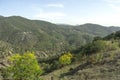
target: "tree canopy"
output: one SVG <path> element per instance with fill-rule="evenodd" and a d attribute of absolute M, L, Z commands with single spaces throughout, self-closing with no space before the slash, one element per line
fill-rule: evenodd
<path fill-rule="evenodd" d="M 72 60 L 73 56 L 69 51 L 68 53 L 67 53 L 63 55 L 59 58 L 59 62 L 63 65 L 70 64 Z"/>
<path fill-rule="evenodd" d="M 27 52 L 23 54 L 24 55 L 16 54 L 14 55 L 9 58 L 9 59 L 11 63 L 10 67 L 7 69 L 11 72 L 9 73 L 12 73 L 12 76 L 14 80 L 37 80 L 35 79 L 40 80 L 39 77 L 42 73 L 42 70 L 39 65 L 33 52 Z"/>

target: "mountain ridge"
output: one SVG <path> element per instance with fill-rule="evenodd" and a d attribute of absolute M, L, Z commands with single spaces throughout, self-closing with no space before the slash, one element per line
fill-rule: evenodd
<path fill-rule="evenodd" d="M 96 24 L 87 23 L 87 24 L 73 26 L 71 25 L 60 25 L 44 21 L 35 20 L 31 20 L 17 16 L 13 17 L 0 17 L 0 69 L 0 79 L 7 80 L 5 79 L 9 77 L 9 75 L 7 75 L 6 69 L 9 65 L 8 57 L 9 57 L 17 53 L 22 54 L 28 51 L 32 52 L 34 51 L 38 62 L 45 72 L 42 74 L 41 78 L 45 80 L 49 79 L 62 80 L 80 80 L 78 79 L 85 80 L 91 80 L 95 79 L 106 80 L 111 80 L 115 79 L 118 80 L 120 71 L 119 69 L 120 67 L 120 62 L 119 64 L 120 58 L 119 54 L 120 50 L 120 41 L 119 43 L 120 35 L 119 37 L 120 33 L 120 28 L 118 27 L 107 27 Z M 64 65 L 59 62 L 60 57 L 65 55 L 66 54 L 72 54 L 70 55 L 74 57 L 71 60 L 71 64 L 67 65 Z"/>
<path fill-rule="evenodd" d="M 62 51 L 66 51 L 70 50 L 75 49 L 83 45 L 92 41 L 93 37 L 97 36 L 101 36 L 102 37 L 107 35 L 120 29 L 119 27 L 107 27 L 95 24 L 87 23 L 88 24 L 78 25 L 74 25 L 76 26 L 70 25 L 63 25 L 55 24 L 50 22 L 38 20 L 32 20 L 19 16 L 12 16 L 8 17 L 0 17 L 0 40 L 8 43 L 12 45 L 12 49 L 13 48 L 15 53 L 18 52 L 22 52 L 30 50 L 39 52 L 38 54 L 42 54 L 40 52 L 43 52 L 50 56 L 50 55 L 54 54 L 54 55 L 61 52 Z"/>

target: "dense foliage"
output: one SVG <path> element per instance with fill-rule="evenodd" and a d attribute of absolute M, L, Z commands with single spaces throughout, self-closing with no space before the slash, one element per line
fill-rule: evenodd
<path fill-rule="evenodd" d="M 108 35 L 102 39 L 108 40 L 113 39 L 120 39 L 120 31 L 115 31 L 117 32 L 112 33 L 109 35 Z"/>
<path fill-rule="evenodd" d="M 11 56 L 9 60 L 11 61 L 11 65 L 8 69 L 9 72 L 10 70 L 11 75 L 14 80 L 40 80 L 40 78 L 39 78 L 42 72 L 42 71 L 38 63 L 34 54 L 35 53 L 27 52 L 26 53 L 22 54 L 24 55 L 16 54 L 12 56 Z"/>
<path fill-rule="evenodd" d="M 84 57 L 89 56 L 93 54 L 106 52 L 109 51 L 115 50 L 119 49 L 120 45 L 120 40 L 119 42 L 120 39 L 119 34 L 120 36 L 120 31 L 118 31 L 116 32 L 111 34 L 107 36 L 102 38 L 100 37 L 95 37 L 92 42 L 85 45 L 77 49 L 72 51 L 74 53 L 76 53 L 75 58 L 77 60 L 79 60 L 83 58 Z M 95 61 L 95 60 L 99 61 L 97 60 L 100 58 L 101 60 L 101 56 L 103 55 L 99 54 L 96 56 L 96 59 L 95 58 L 94 56 L 94 58 L 90 58 L 90 59 L 87 57 L 89 61 L 91 60 L 92 62 L 92 59 L 94 63 Z"/>
<path fill-rule="evenodd" d="M 11 64 L 9 68 L 6 70 L 3 69 L 4 74 L 2 74 L 5 79 L 8 73 L 13 79 L 18 80 L 22 79 L 23 80 L 39 80 L 39 77 L 43 71 L 40 69 L 43 68 L 44 72 L 44 74 L 46 74 L 53 71 L 71 63 L 74 59 L 71 53 L 63 53 L 66 51 L 72 51 L 72 53 L 77 53 L 74 58 L 83 58 L 84 56 L 88 56 L 95 53 L 104 51 L 105 50 L 112 50 L 117 49 L 120 44 L 119 40 L 120 38 L 120 31 L 113 33 L 111 33 L 120 29 L 120 28 L 116 27 L 106 27 L 94 24 L 88 24 L 72 26 L 70 25 L 59 25 L 43 21 L 25 19 L 25 18 L 17 16 L 14 16 L 10 17 L 0 17 L 0 58 L 1 64 L 6 66 L 6 64 L 2 64 L 2 59 L 3 59 L 11 55 L 13 55 L 11 58 L 10 59 Z M 99 61 L 102 59 L 102 55 L 96 55 L 97 59 L 95 60 Z M 25 52 L 27 51 L 35 51 L 35 54 L 27 52 L 26 54 Z M 108 34 L 111 34 L 104 38 L 100 38 Z M 24 53 L 22 54 L 16 54 L 14 55 L 12 54 L 14 53 Z M 41 68 L 37 61 L 38 59 L 39 63 L 41 64 Z M 38 57 L 36 61 L 36 59 L 35 55 Z M 99 37 L 95 37 L 96 36 L 101 36 Z"/>
<path fill-rule="evenodd" d="M 11 45 L 10 48 L 12 48 L 15 54 L 16 53 L 23 53 L 27 51 L 35 51 L 39 57 L 46 57 L 43 55 L 45 54 L 48 56 L 55 55 L 61 53 L 61 51 L 67 51 L 72 50 L 78 48 L 87 43 L 91 42 L 93 37 L 96 36 L 104 36 L 120 29 L 120 28 L 114 27 L 113 29 L 98 25 L 94 24 L 88 24 L 72 26 L 70 25 L 59 25 L 48 22 L 36 20 L 31 20 L 18 16 L 12 16 L 10 17 L 0 17 L 0 40 Z M 44 54 L 40 54 L 41 53 L 42 53 Z"/>
<path fill-rule="evenodd" d="M 69 64 L 72 62 L 73 55 L 69 52 L 65 54 L 60 57 L 59 60 L 60 64 L 64 65 Z"/>

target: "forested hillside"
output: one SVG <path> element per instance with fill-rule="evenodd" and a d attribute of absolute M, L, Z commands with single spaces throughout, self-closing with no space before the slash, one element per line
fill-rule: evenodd
<path fill-rule="evenodd" d="M 19 52 L 22 53 L 26 51 L 35 51 L 39 57 L 51 56 L 62 53 L 62 52 L 72 50 L 77 48 L 83 45 L 92 41 L 93 37 L 98 36 L 104 37 L 102 36 L 104 36 L 120 29 L 119 27 L 107 27 L 95 24 L 87 24 L 72 26 L 74 25 L 63 25 L 65 24 L 60 25 L 44 21 L 36 20 L 30 20 L 19 16 L 15 16 L 7 17 L 0 16 L 0 41 L 2 45 L 0 47 L 3 51 L 10 50 L 15 53 Z"/>
<path fill-rule="evenodd" d="M 52 71 L 52 72 L 45 75 L 40 76 L 45 80 L 47 79 L 60 80 L 119 80 L 120 78 L 120 31 L 118 31 L 116 32 L 111 34 L 106 36 L 107 37 L 102 38 L 98 37 L 94 38 L 94 40 L 92 42 L 85 45 L 73 51 L 72 50 L 72 55 L 74 55 L 73 59 L 72 57 L 72 62 L 68 64 L 63 66 L 62 68 L 58 68 L 58 69 Z M 59 58 L 60 60 L 62 56 L 65 63 L 69 61 L 69 59 L 66 55 L 66 57 L 63 57 L 63 56 L 68 54 L 64 54 Z M 60 62 L 59 65 L 61 65 Z M 58 67 L 58 65 L 55 66 Z"/>
<path fill-rule="evenodd" d="M 119 60 L 120 62 L 120 54 L 119 56 L 120 48 L 120 34 L 119 27 L 107 27 L 95 24 L 88 23 L 86 24 L 73 26 L 73 25 L 58 24 L 54 24 L 49 22 L 36 20 L 31 20 L 18 16 L 4 17 L 0 16 L 0 79 L 7 80 L 5 79 L 24 80 L 41 80 L 41 79 L 45 80 L 49 79 L 54 80 L 91 80 L 98 79 L 102 80 L 111 80 L 113 79 L 118 80 L 120 71 L 119 72 L 120 65 Z M 102 76 L 104 76 L 104 79 L 103 78 Z"/>

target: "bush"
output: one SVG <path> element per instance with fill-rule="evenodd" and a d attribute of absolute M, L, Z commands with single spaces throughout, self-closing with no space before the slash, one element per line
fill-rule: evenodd
<path fill-rule="evenodd" d="M 42 73 L 42 70 L 38 64 L 38 63 L 34 54 L 35 53 L 27 52 L 22 55 L 18 54 L 16 54 L 14 55 L 9 58 L 9 59 L 11 63 L 10 67 L 8 69 L 12 75 L 13 79 L 16 80 L 37 80 L 35 79 L 40 80 L 39 77 Z"/>
<path fill-rule="evenodd" d="M 44 68 L 45 73 L 47 73 L 52 72 L 52 71 L 60 68 L 61 66 L 59 62 L 59 61 L 56 60 L 51 63 L 43 63 L 42 65 Z"/>
<path fill-rule="evenodd" d="M 2 68 L 0 69 L 1 71 L 1 75 L 3 79 L 3 80 L 7 80 L 12 78 L 11 77 L 10 74 L 6 68 Z"/>
<path fill-rule="evenodd" d="M 111 50 L 115 50 L 119 48 L 119 42 L 113 41 L 107 41 L 106 44 L 106 49 L 107 51 Z"/>
<path fill-rule="evenodd" d="M 59 60 L 60 64 L 64 65 L 69 64 L 72 62 L 73 55 L 69 52 L 65 54 L 60 57 Z"/>
<path fill-rule="evenodd" d="M 106 42 L 102 40 L 96 40 L 98 41 L 93 41 L 93 42 L 85 45 L 82 49 L 82 54 L 85 55 L 83 54 L 88 55 L 101 51 L 104 50 L 106 46 Z"/>

